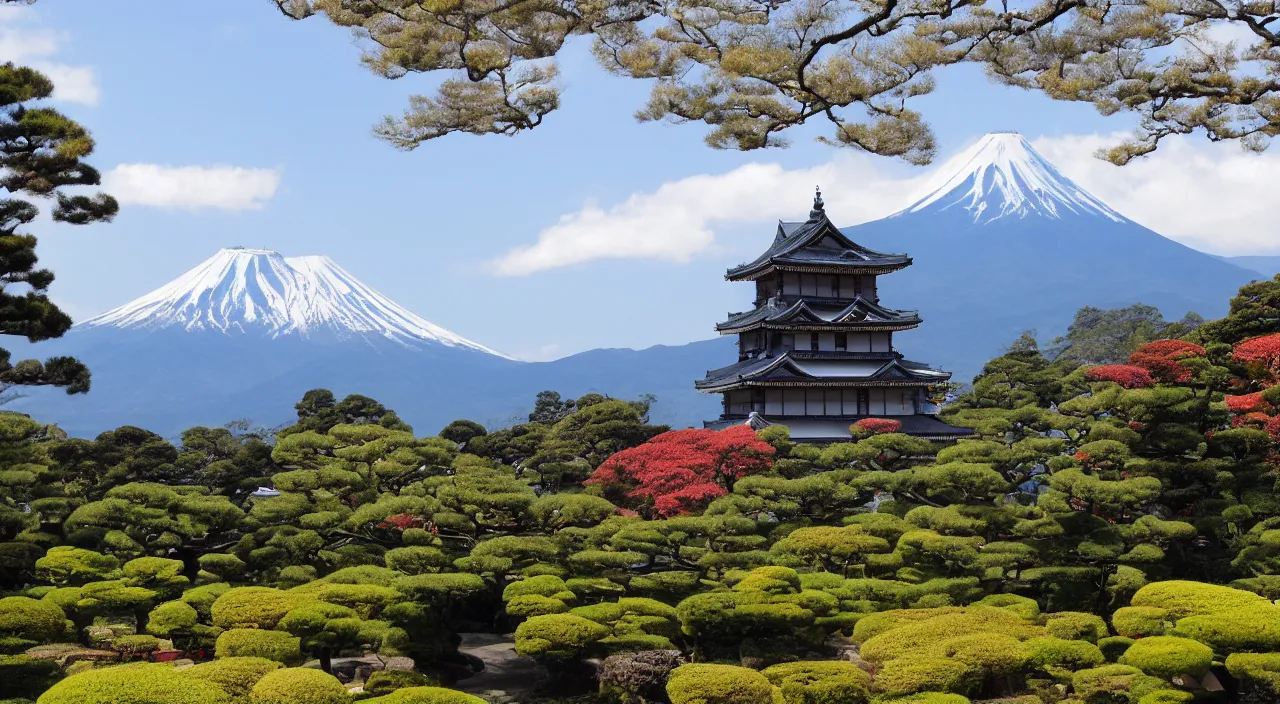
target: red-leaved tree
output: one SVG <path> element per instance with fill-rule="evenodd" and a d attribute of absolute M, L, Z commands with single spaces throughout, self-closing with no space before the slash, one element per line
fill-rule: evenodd
<path fill-rule="evenodd" d="M 1264 386 L 1271 386 L 1280 376 L 1280 334 L 1272 334 L 1246 340 L 1239 343 L 1233 349 L 1233 359 L 1249 367 L 1250 376 L 1257 378 Z"/>
<path fill-rule="evenodd" d="M 1144 388 L 1153 386 L 1155 382 L 1148 370 L 1140 366 L 1119 364 L 1094 366 L 1085 371 L 1085 378 L 1094 381 L 1107 381 L 1116 383 L 1125 388 Z"/>
<path fill-rule="evenodd" d="M 1206 350 L 1201 346 L 1181 340 L 1171 339 L 1155 341 L 1141 345 L 1128 357 L 1129 364 L 1145 368 L 1156 380 L 1166 383 L 1184 383 L 1192 380 L 1193 370 L 1183 362 L 1193 359 L 1206 357 Z"/>
<path fill-rule="evenodd" d="M 855 422 L 851 428 L 851 434 L 859 436 L 867 436 L 884 433 L 893 433 L 901 430 L 902 422 L 893 419 L 871 418 L 864 418 Z"/>
<path fill-rule="evenodd" d="M 1262 398 L 1261 392 L 1239 395 L 1229 395 L 1224 398 L 1228 411 L 1239 414 L 1264 411 L 1270 408 L 1269 404 Z"/>
<path fill-rule="evenodd" d="M 693 512 L 732 490 L 734 482 L 742 477 L 771 469 L 775 448 L 759 439 L 750 427 L 739 425 L 721 431 L 694 429 L 671 431 L 658 435 L 642 445 L 616 453 L 603 463 L 584 484 L 601 486 L 608 498 L 618 503 L 626 503 L 639 510 L 665 517 Z"/>

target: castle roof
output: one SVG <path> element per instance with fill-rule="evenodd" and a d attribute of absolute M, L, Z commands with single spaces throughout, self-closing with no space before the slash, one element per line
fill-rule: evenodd
<path fill-rule="evenodd" d="M 759 357 L 742 361 L 720 369 L 709 371 L 705 379 L 695 382 L 696 389 L 714 393 L 740 387 L 757 386 L 783 387 L 788 386 L 818 387 L 823 386 L 849 387 L 864 386 L 886 387 L 891 386 L 929 386 L 946 382 L 952 375 L 948 372 L 933 370 L 926 365 L 894 357 L 888 360 L 859 358 L 803 358 L 789 352 L 773 357 Z"/>
<path fill-rule="evenodd" d="M 717 325 L 717 330 L 723 334 L 733 334 L 760 327 L 811 330 L 859 331 L 864 330 L 891 331 L 915 328 L 922 322 L 917 311 L 889 309 L 859 295 L 851 302 L 834 302 L 802 298 L 786 306 L 781 299 L 773 299 L 751 311 L 729 315 L 729 319 Z"/>

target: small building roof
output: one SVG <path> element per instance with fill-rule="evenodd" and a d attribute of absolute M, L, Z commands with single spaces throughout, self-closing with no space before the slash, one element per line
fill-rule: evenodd
<path fill-rule="evenodd" d="M 789 353 L 773 357 L 759 357 L 742 361 L 724 368 L 709 371 L 705 379 L 694 382 L 697 389 L 708 393 L 721 392 L 740 387 L 755 386 L 777 387 L 796 386 L 806 387 L 825 386 L 849 387 L 926 386 L 942 383 L 950 379 L 951 373 L 931 369 L 926 365 L 894 357 L 888 360 L 827 358 L 827 359 L 798 358 Z"/>
<path fill-rule="evenodd" d="M 770 248 L 752 262 L 730 269 L 725 276 L 730 280 L 752 280 L 774 269 L 801 271 L 830 272 L 888 273 L 909 266 L 912 260 L 906 254 L 891 254 L 878 252 L 859 245 L 846 237 L 827 217 L 819 191 L 808 220 L 802 223 L 780 221 L 775 239 Z"/>
<path fill-rule="evenodd" d="M 845 331 L 871 330 L 886 331 L 910 329 L 918 326 L 922 321 L 917 311 L 889 309 L 859 295 L 850 303 L 836 303 L 802 298 L 789 305 L 782 304 L 780 299 L 772 299 L 754 310 L 731 315 L 728 320 L 717 325 L 717 330 L 723 334 L 731 334 L 761 327 L 807 330 L 811 329 Z"/>

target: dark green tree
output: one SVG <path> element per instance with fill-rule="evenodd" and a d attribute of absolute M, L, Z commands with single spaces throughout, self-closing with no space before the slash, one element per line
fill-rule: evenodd
<path fill-rule="evenodd" d="M 110 221 L 118 211 L 118 203 L 108 195 L 67 194 L 66 188 L 100 185 L 100 173 L 82 160 L 93 152 L 95 144 L 87 129 L 52 108 L 31 105 L 52 95 L 54 84 L 38 71 L 8 63 L 0 65 L 0 185 L 8 195 L 0 200 L 0 333 L 38 342 L 60 337 L 73 325 L 70 317 L 48 298 L 47 292 L 55 277 L 49 269 L 37 268 L 37 237 L 19 230 L 33 221 L 40 211 L 29 198 L 53 199 L 52 219 L 76 225 Z M 58 386 L 71 394 L 88 392 L 91 374 L 85 365 L 72 357 L 53 357 L 42 362 L 32 359 L 12 363 L 10 352 L 0 348 L 0 402 L 16 397 L 13 386 Z"/>

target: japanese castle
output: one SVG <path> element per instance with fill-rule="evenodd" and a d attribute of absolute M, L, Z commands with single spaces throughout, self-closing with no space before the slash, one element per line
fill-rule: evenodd
<path fill-rule="evenodd" d="M 862 418 L 885 418 L 900 421 L 904 433 L 936 440 L 969 436 L 969 430 L 948 425 L 935 418 L 938 408 L 933 399 L 935 388 L 949 380 L 952 375 L 906 359 L 893 348 L 893 333 L 917 328 L 922 321 L 916 311 L 896 310 L 880 305 L 876 277 L 903 269 L 912 263 L 910 256 L 872 251 L 849 240 L 829 220 L 819 191 L 807 222 L 780 222 L 772 246 L 755 260 L 727 271 L 726 280 L 755 282 L 754 310 L 732 314 L 716 328 L 721 335 L 738 335 L 738 363 L 710 372 L 694 385 L 702 392 L 723 394 L 723 415 L 703 425 L 714 430 L 745 423 L 757 429 L 776 424 L 787 426 L 794 440 L 820 442 L 851 439 L 850 425 Z"/>

